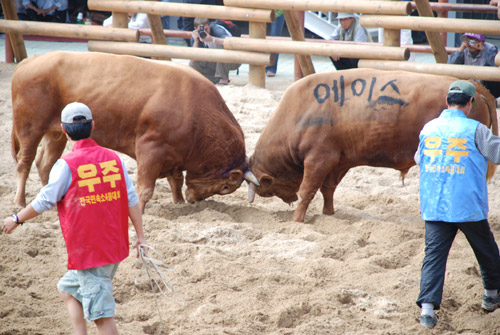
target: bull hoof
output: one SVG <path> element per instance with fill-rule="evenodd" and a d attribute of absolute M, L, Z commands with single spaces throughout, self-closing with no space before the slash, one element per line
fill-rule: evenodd
<path fill-rule="evenodd" d="M 294 213 L 292 220 L 296 222 L 300 222 L 303 223 L 304 221 L 304 217 L 305 215 Z"/>
<path fill-rule="evenodd" d="M 174 199 L 173 202 L 175 204 L 184 204 L 185 202 L 185 200 L 183 199 Z"/>
<path fill-rule="evenodd" d="M 323 214 L 326 215 L 334 215 L 335 211 L 332 209 L 328 209 L 324 208 L 323 210 Z"/>

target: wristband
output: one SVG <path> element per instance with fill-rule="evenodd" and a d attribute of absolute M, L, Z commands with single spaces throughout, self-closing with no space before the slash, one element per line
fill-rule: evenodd
<path fill-rule="evenodd" d="M 18 217 L 16 213 L 12 215 L 12 218 L 15 223 L 19 225 L 21 225 L 25 222 L 20 222 Z"/>

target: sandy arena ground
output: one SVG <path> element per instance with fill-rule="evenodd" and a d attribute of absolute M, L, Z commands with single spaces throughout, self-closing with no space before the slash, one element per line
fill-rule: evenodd
<path fill-rule="evenodd" d="M 424 253 L 424 226 L 419 216 L 418 171 L 412 167 L 403 186 L 395 169 L 361 167 L 350 170 L 335 193 L 336 215 L 322 216 L 322 197 L 318 193 L 307 213 L 305 224 L 290 221 L 293 209 L 277 198 L 257 198 L 253 204 L 248 204 L 246 185 L 227 197 L 216 196 L 196 204 L 173 205 L 167 180 L 158 180 L 153 200 L 147 206 L 144 221 L 148 241 L 176 271 L 169 274 L 176 291 L 185 301 L 185 307 L 151 292 L 147 285 L 135 285 L 134 280 L 139 268 L 134 251 L 121 265 L 115 278 L 116 320 L 120 334 L 132 335 L 145 334 L 199 335 L 252 334 L 294 335 L 351 334 L 367 335 L 434 334 L 499 334 L 499 311 L 489 314 L 482 312 L 480 306 L 483 289 L 477 263 L 463 234 L 458 234 L 449 257 L 442 309 L 438 312 L 439 324 L 432 332 L 418 325 L 419 310 L 415 303 L 419 290 L 420 268 Z M 71 334 L 71 326 L 66 310 L 56 290 L 56 283 L 66 270 L 66 250 L 60 230 L 56 211 L 52 210 L 19 228 L 11 235 L 0 234 L 0 335 Z M 260 133 L 290 82 L 280 79 L 279 75 L 268 82 L 268 89 L 255 88 L 241 80 L 233 80 L 234 85 L 218 88 L 245 132 L 248 156 L 252 153 Z M 16 183 L 15 166 L 10 150 L 11 114 L 10 81 L 16 65 L 0 63 L 0 212 L 3 218 L 18 210 L 13 204 Z M 496 174 L 489 186 L 491 228 L 500 241 L 500 175 Z M 34 198 L 41 184 L 34 168 L 27 183 L 28 202 Z M 127 157 L 126 161 L 132 178 L 136 178 L 136 162 Z M 96 334 L 95 325 L 89 324 L 89 334 Z M 136 241 L 132 232 L 131 243 Z M 161 323 L 157 308 L 161 311 Z"/>

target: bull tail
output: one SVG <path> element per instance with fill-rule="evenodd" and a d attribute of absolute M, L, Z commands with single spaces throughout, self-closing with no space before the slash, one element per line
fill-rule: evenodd
<path fill-rule="evenodd" d="M 18 154 L 20 150 L 20 143 L 19 141 L 16 133 L 14 127 L 13 127 L 11 135 L 11 151 L 13 158 L 16 163 L 18 162 Z"/>
<path fill-rule="evenodd" d="M 402 186 L 406 186 L 405 185 L 404 181 L 407 174 L 410 168 L 405 168 L 407 169 L 401 169 L 400 172 L 400 178 L 402 182 Z"/>
<path fill-rule="evenodd" d="M 493 135 L 498 136 L 499 132 L 498 127 L 498 123 L 496 106 L 494 102 L 496 100 L 492 99 L 489 99 L 482 94 L 480 96 L 483 101 L 486 105 L 488 109 L 490 117 L 490 121 L 491 123 L 490 128 L 493 134 Z M 488 162 L 488 163 L 486 178 L 488 182 L 494 175 L 496 171 L 497 165 L 491 162 Z"/>

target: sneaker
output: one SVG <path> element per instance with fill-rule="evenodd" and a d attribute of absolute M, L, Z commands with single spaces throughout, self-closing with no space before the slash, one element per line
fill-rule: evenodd
<path fill-rule="evenodd" d="M 431 316 L 427 314 L 424 314 L 420 316 L 420 324 L 430 329 L 433 329 L 436 325 L 438 321 L 436 316 Z"/>
<path fill-rule="evenodd" d="M 482 307 L 485 311 L 490 312 L 494 311 L 495 310 L 499 307 L 500 299 L 500 292 L 496 297 L 492 297 L 485 295 L 483 295 L 482 302 Z"/>

